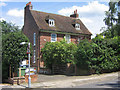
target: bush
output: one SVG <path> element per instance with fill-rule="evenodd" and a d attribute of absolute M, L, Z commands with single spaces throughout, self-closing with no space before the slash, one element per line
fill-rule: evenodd
<path fill-rule="evenodd" d="M 45 66 L 48 68 L 52 69 L 52 65 L 57 64 L 55 65 L 65 64 L 69 62 L 72 63 L 76 62 L 74 60 L 74 52 L 77 50 L 74 50 L 78 47 L 74 44 L 72 43 L 67 44 L 65 40 L 63 40 L 59 42 L 47 42 L 44 47 L 43 49 L 42 47 L 42 51 L 43 55 L 42 56 L 45 63 Z"/>
<path fill-rule="evenodd" d="M 84 40 L 79 43 L 78 48 L 76 52 L 76 58 L 77 66 L 80 68 L 88 70 L 95 71 L 92 73 L 98 73 L 109 72 L 116 71 L 120 68 L 119 57 L 118 51 L 119 47 L 117 38 L 109 39 L 105 39 L 101 36 L 98 36 L 92 40 L 92 42 L 87 41 L 89 40 Z"/>
<path fill-rule="evenodd" d="M 86 39 L 82 40 L 81 41 L 78 45 L 72 44 L 74 43 L 69 43 L 69 44 L 64 41 L 66 40 L 63 40 L 59 42 L 47 42 L 43 49 L 42 48 L 43 58 L 46 67 L 52 69 L 52 65 L 54 64 L 58 65 L 63 64 L 65 64 L 69 62 L 78 65 L 76 66 L 82 70 L 87 71 L 92 71 L 92 73 L 98 73 L 111 72 L 116 71 L 120 69 L 120 54 L 119 56 L 120 50 L 120 38 L 118 37 L 110 38 L 112 39 L 103 38 L 103 36 L 98 35 L 98 36 L 94 38 L 91 42 Z"/>

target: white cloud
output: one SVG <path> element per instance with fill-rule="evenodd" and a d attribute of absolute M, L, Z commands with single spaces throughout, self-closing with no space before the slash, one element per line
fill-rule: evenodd
<path fill-rule="evenodd" d="M 104 4 L 102 4 L 97 1 L 92 1 L 94 2 L 89 2 L 88 5 L 78 6 L 67 7 L 62 9 L 58 11 L 58 15 L 59 14 L 67 16 L 69 16 L 74 13 L 72 12 L 77 9 L 77 11 L 79 15 L 79 17 L 86 26 L 92 33 L 93 34 L 92 38 L 93 37 L 97 34 L 101 32 L 100 31 L 101 27 L 105 26 L 103 21 L 105 13 L 104 12 L 108 10 L 109 7 Z"/>
<path fill-rule="evenodd" d="M 79 18 L 83 21 L 85 22 L 83 23 L 92 23 L 94 22 L 90 19 L 86 18 Z"/>
<path fill-rule="evenodd" d="M 7 14 L 7 15 L 11 16 L 20 17 L 24 17 L 24 10 L 14 9 L 12 9 L 8 11 Z"/>
<path fill-rule="evenodd" d="M 6 3 L 0 2 L 0 7 L 5 6 L 6 6 Z"/>
<path fill-rule="evenodd" d="M 0 21 L 4 20 L 5 22 L 5 18 L 0 18 Z"/>

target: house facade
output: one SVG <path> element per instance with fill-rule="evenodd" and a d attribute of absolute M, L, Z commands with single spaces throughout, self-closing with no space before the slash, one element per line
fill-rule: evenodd
<path fill-rule="evenodd" d="M 33 58 L 31 60 L 31 65 L 34 66 L 38 67 L 38 72 L 41 66 L 42 68 L 44 64 L 45 63 L 41 61 L 41 48 L 43 48 L 46 42 L 54 42 L 62 40 L 64 37 L 68 43 L 72 42 L 77 44 L 80 40 L 82 40 L 86 38 L 89 40 L 91 39 L 91 33 L 82 22 L 79 18 L 79 15 L 77 14 L 77 10 L 74 11 L 74 14 L 70 15 L 70 17 L 60 15 L 49 13 L 33 10 L 33 7 L 30 1 L 29 3 L 27 3 L 24 9 L 24 23 L 23 30 L 22 30 L 24 34 L 28 37 L 33 47 Z"/>

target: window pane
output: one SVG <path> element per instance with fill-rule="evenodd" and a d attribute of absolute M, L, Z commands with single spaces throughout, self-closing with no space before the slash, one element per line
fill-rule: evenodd
<path fill-rule="evenodd" d="M 54 26 L 55 25 L 54 22 L 56 22 L 52 19 L 49 19 L 49 26 Z"/>
<path fill-rule="evenodd" d="M 80 24 L 75 24 L 75 26 L 76 30 L 80 30 Z"/>
<path fill-rule="evenodd" d="M 70 35 L 66 35 L 66 39 L 67 43 L 70 43 Z"/>
<path fill-rule="evenodd" d="M 51 34 L 51 42 L 53 42 L 57 41 L 57 35 L 55 34 Z"/>

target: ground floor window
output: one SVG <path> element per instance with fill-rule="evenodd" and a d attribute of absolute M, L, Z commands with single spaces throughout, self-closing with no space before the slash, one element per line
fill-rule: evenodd
<path fill-rule="evenodd" d="M 69 35 L 65 35 L 65 38 L 68 44 L 69 43 L 71 42 L 71 36 Z"/>
<path fill-rule="evenodd" d="M 57 40 L 57 34 L 51 34 L 51 42 L 56 42 Z"/>

